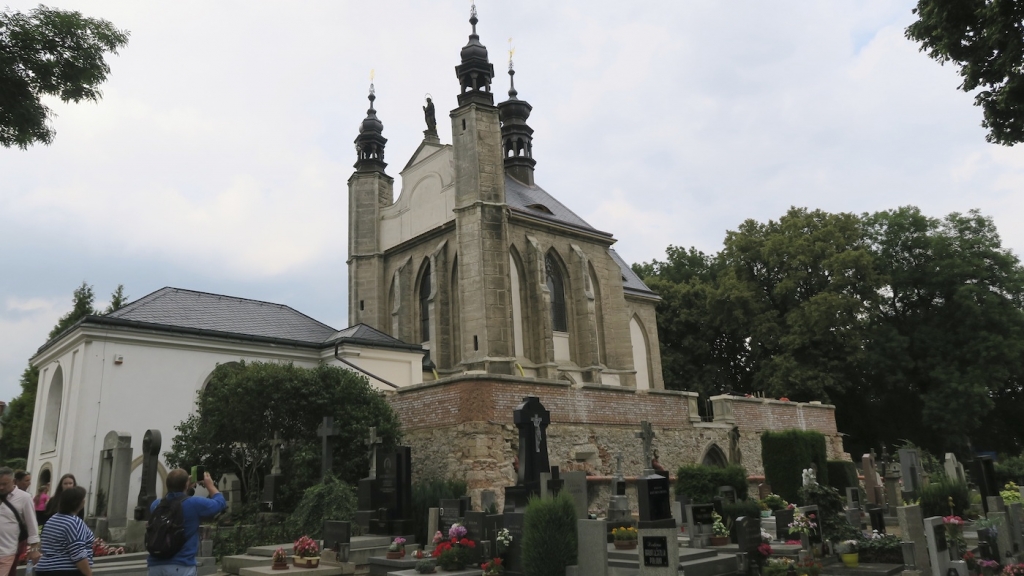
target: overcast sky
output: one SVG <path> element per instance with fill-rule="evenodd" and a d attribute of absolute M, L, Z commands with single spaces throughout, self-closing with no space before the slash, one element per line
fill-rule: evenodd
<path fill-rule="evenodd" d="M 55 143 L 25 151 L 0 149 L 0 400 L 17 395 L 17 378 L 60 315 L 70 309 L 72 290 L 84 280 L 94 285 L 101 303 L 120 282 L 133 299 L 169 285 L 283 303 L 337 328 L 346 327 L 347 182 L 355 159 L 353 140 L 365 112 L 370 69 L 376 70 L 377 114 L 384 123 L 390 174 L 395 177 L 422 139 L 424 94 L 434 95 L 442 141 L 451 142 L 446 110 L 456 107 L 458 53 L 467 40 L 469 2 L 76 2 L 52 0 L 47 4 L 107 19 L 132 33 L 128 46 L 108 60 L 112 70 L 101 102 L 70 105 L 48 100 L 55 113 Z M 573 2 L 481 0 L 478 30 L 496 68 L 495 96 L 505 98 L 508 39 L 513 37 L 518 95 L 532 103 L 537 182 L 595 227 L 615 233 L 618 251 L 631 263 L 661 257 L 669 243 L 717 252 L 726 232 L 747 219 L 778 219 L 791 205 L 859 213 L 915 204 L 932 217 L 977 208 L 995 219 L 1006 245 L 1019 254 L 1024 246 L 1024 149 L 987 145 L 971 96 L 959 91 L 955 67 L 937 65 L 903 37 L 914 2 Z M 11 10 L 29 10 L 36 3 L 8 0 Z"/>

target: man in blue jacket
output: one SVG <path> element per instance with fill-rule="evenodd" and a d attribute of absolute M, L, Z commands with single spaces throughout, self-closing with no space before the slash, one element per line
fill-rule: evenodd
<path fill-rule="evenodd" d="M 180 468 L 169 472 L 166 479 L 166 498 L 175 499 L 185 498 L 182 502 L 182 512 L 185 537 L 185 544 L 175 556 L 169 559 L 158 559 L 150 555 L 147 560 L 148 576 L 195 576 L 197 572 L 196 556 L 199 548 L 199 527 L 201 519 L 214 516 L 226 508 L 226 501 L 219 492 L 209 473 L 205 473 L 202 483 L 209 494 L 209 498 L 189 497 L 186 492 L 192 487 L 190 473 Z M 151 514 L 161 501 L 156 499 L 151 505 Z"/>

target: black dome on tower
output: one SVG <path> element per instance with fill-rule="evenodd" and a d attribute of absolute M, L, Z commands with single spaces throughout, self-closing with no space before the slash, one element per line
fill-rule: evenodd
<path fill-rule="evenodd" d="M 480 41 L 476 31 L 477 18 L 475 5 L 472 6 L 470 22 L 473 28 L 468 42 L 461 52 L 461 64 L 456 67 L 456 74 L 459 79 L 461 90 L 458 98 L 459 106 L 472 102 L 493 105 L 493 96 L 490 91 L 490 86 L 494 73 L 493 66 L 489 63 L 487 49 Z"/>
<path fill-rule="evenodd" d="M 498 104 L 502 138 L 502 149 L 506 174 L 528 185 L 534 185 L 534 169 L 536 162 L 532 155 L 532 139 L 533 129 L 526 123 L 532 111 L 532 106 L 527 102 L 517 98 L 518 93 L 514 86 L 514 76 L 515 72 L 510 61 L 509 70 L 510 82 L 509 99 Z"/>
<path fill-rule="evenodd" d="M 367 116 L 360 125 L 360 131 L 355 141 L 357 156 L 357 161 L 354 166 L 359 171 L 376 171 L 383 172 L 386 165 L 384 161 L 384 150 L 387 139 L 382 136 L 383 124 L 377 117 L 373 104 L 375 100 L 375 94 L 373 84 L 371 84 L 368 98 L 370 102 L 370 106 L 367 112 Z"/>

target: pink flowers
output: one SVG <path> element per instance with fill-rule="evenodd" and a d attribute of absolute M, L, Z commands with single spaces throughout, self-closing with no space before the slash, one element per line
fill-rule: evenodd
<path fill-rule="evenodd" d="M 962 518 L 958 516 L 953 515 L 949 516 L 943 517 L 944 524 L 948 525 L 959 526 L 963 526 L 964 522 Z"/>
<path fill-rule="evenodd" d="M 457 523 L 452 525 L 449 531 L 448 535 L 450 539 L 460 540 L 464 538 L 468 532 L 466 528 L 460 524 Z"/>
<path fill-rule="evenodd" d="M 300 557 L 314 557 L 319 555 L 319 548 L 318 543 L 306 535 L 304 535 L 293 543 L 293 555 Z"/>

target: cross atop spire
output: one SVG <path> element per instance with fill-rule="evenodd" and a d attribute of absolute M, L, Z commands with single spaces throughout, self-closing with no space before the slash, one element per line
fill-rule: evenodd
<path fill-rule="evenodd" d="M 468 43 L 461 51 L 461 64 L 456 67 L 456 73 L 459 80 L 461 89 L 458 98 L 460 106 L 472 102 L 489 105 L 493 105 L 493 97 L 490 91 L 490 86 L 494 73 L 493 67 L 489 62 L 487 48 L 480 42 L 476 27 L 478 21 L 475 3 L 472 3 L 470 21 L 472 28 Z"/>

